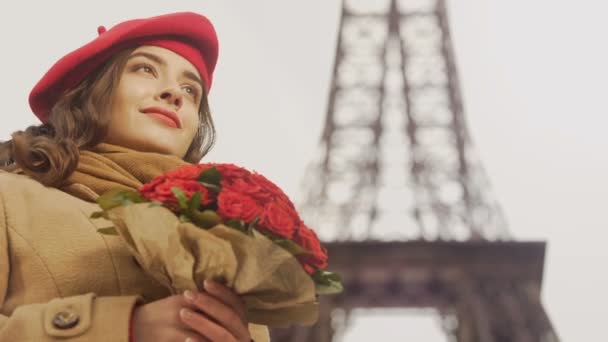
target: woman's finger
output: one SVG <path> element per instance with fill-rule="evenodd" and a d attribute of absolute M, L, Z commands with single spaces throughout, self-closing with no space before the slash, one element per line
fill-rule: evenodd
<path fill-rule="evenodd" d="M 193 311 L 187 308 L 182 308 L 180 311 L 180 316 L 185 324 L 193 330 L 211 341 L 215 341 L 238 342 L 237 338 L 228 331 L 228 330 L 201 314 Z"/>
<path fill-rule="evenodd" d="M 210 280 L 204 281 L 204 286 L 205 290 L 217 298 L 237 312 L 237 314 L 245 320 L 246 313 L 246 309 L 244 301 L 231 289 L 227 287 L 220 283 Z"/>
<path fill-rule="evenodd" d="M 207 293 L 203 292 L 186 291 L 184 294 L 186 301 L 191 307 L 191 309 L 198 310 L 206 314 L 211 320 L 216 322 L 240 340 L 243 340 L 249 337 L 249 333 L 247 325 L 237 313 L 233 309 L 211 295 Z"/>
<path fill-rule="evenodd" d="M 210 339 L 200 334 L 196 331 L 191 328 L 186 332 L 185 332 L 178 337 L 177 340 L 187 342 L 213 342 Z"/>

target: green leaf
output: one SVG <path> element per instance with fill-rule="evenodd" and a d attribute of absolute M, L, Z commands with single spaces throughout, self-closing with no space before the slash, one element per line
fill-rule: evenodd
<path fill-rule="evenodd" d="M 108 215 L 107 215 L 106 211 L 96 211 L 98 212 L 93 212 L 90 216 L 90 218 L 95 219 L 100 218 L 104 218 L 108 219 Z"/>
<path fill-rule="evenodd" d="M 100 196 L 97 200 L 97 202 L 104 211 L 123 205 L 129 205 L 135 203 L 141 203 L 147 201 L 142 195 L 135 191 L 117 188 L 106 192 Z"/>
<path fill-rule="evenodd" d="M 201 204 L 201 195 L 200 191 L 197 191 L 190 199 L 188 203 L 188 209 L 192 211 L 195 210 L 199 209 L 199 208 Z"/>
<path fill-rule="evenodd" d="M 176 187 L 172 187 L 171 190 L 176 197 L 178 201 L 179 205 L 182 210 L 188 210 L 188 201 L 186 195 L 180 188 Z"/>
<path fill-rule="evenodd" d="M 137 203 L 142 203 L 148 201 L 142 196 L 138 192 L 132 191 L 124 191 L 117 194 L 117 198 L 120 199 L 123 205 L 127 205 Z"/>
<path fill-rule="evenodd" d="M 130 197 L 129 193 L 134 193 L 133 191 L 121 189 L 113 189 L 102 194 L 97 200 L 97 202 L 103 210 L 109 210 L 113 208 L 117 207 L 123 204 L 124 199 Z"/>
<path fill-rule="evenodd" d="M 268 239 L 272 241 L 281 240 L 284 238 L 270 232 L 266 230 L 258 230 L 261 234 L 267 237 Z"/>
<path fill-rule="evenodd" d="M 197 179 L 197 181 L 203 183 L 203 185 L 208 186 L 204 184 L 206 184 L 210 185 L 214 185 L 218 187 L 220 187 L 221 179 L 221 174 L 218 169 L 214 166 L 210 168 L 209 168 L 201 173 Z"/>
<path fill-rule="evenodd" d="M 156 201 L 152 201 L 154 202 L 150 202 L 149 207 L 150 208 L 156 207 L 163 206 L 163 203 Z"/>
<path fill-rule="evenodd" d="M 332 283 L 328 285 L 316 283 L 315 284 L 316 293 L 319 295 L 334 295 L 342 293 L 344 289 L 342 283 L 340 283 L 332 282 Z"/>
<path fill-rule="evenodd" d="M 186 214 L 182 214 L 179 216 L 180 222 L 192 222 L 192 221 Z"/>
<path fill-rule="evenodd" d="M 313 273 L 312 277 L 321 281 L 329 281 L 331 280 L 341 282 L 342 280 L 340 276 L 338 274 L 328 271 L 319 270 L 317 269 L 315 273 Z"/>
<path fill-rule="evenodd" d="M 246 232 L 246 229 L 242 221 L 240 220 L 234 219 L 230 219 L 223 223 L 227 226 L 233 228 L 242 232 Z"/>
<path fill-rule="evenodd" d="M 316 289 L 316 293 L 320 295 L 332 295 L 341 293 L 344 289 L 341 278 L 338 274 L 332 272 L 317 270 L 312 276 L 313 281 L 314 279 Z"/>
<path fill-rule="evenodd" d="M 188 214 L 191 218 L 194 223 L 199 226 L 206 229 L 213 227 L 221 223 L 222 219 L 215 211 L 208 209 L 203 211 L 195 210 L 189 211 Z"/>
<path fill-rule="evenodd" d="M 259 220 L 259 216 L 257 216 L 248 224 L 246 228 L 246 232 L 249 236 L 253 236 L 253 230 L 256 229 L 256 225 Z"/>
<path fill-rule="evenodd" d="M 292 254 L 292 255 L 297 256 L 309 254 L 312 254 L 309 251 L 298 245 L 298 244 L 291 240 L 287 239 L 277 239 L 273 241 L 273 242 L 286 250 Z"/>
<path fill-rule="evenodd" d="M 97 229 L 98 232 L 105 235 L 118 235 L 118 233 L 115 228 L 116 227 L 110 226 L 109 227 L 105 227 Z"/>
<path fill-rule="evenodd" d="M 213 191 L 217 192 L 221 191 L 221 186 L 209 183 L 203 182 L 198 182 L 200 183 L 207 188 Z"/>

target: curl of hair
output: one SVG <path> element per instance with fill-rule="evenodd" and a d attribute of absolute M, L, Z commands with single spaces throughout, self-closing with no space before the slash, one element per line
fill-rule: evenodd
<path fill-rule="evenodd" d="M 63 94 L 53 107 L 47 123 L 31 126 L 24 130 L 12 133 L 11 140 L 0 142 L 0 169 L 11 172 L 23 173 L 47 186 L 60 187 L 77 167 L 80 150 L 90 148 L 102 142 L 107 133 L 109 122 L 108 108 L 112 106 L 111 100 L 113 91 L 118 85 L 120 77 L 133 48 L 121 51 L 108 60 L 97 72 L 91 74 L 77 86 Z M 203 95 L 199 108 L 200 123 L 197 132 L 184 158 L 186 162 L 197 163 L 211 149 L 215 140 L 215 130 L 210 112 L 206 94 Z"/>

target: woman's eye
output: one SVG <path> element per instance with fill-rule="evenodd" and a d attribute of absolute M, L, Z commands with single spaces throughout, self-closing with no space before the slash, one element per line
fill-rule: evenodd
<path fill-rule="evenodd" d="M 141 70 L 146 73 L 152 74 L 152 75 L 154 74 L 154 70 L 153 67 L 147 64 L 139 64 L 141 65 L 137 65 L 135 69 L 137 71 Z"/>
<path fill-rule="evenodd" d="M 195 97 L 196 97 L 197 93 L 196 89 L 194 87 L 190 86 L 185 86 L 183 89 L 189 94 Z"/>

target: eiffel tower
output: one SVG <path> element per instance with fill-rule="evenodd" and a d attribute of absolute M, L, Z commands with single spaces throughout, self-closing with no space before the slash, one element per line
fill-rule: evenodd
<path fill-rule="evenodd" d="M 484 170 L 477 159 L 467 130 L 451 42 L 445 0 L 344 0 L 326 119 L 317 160 L 312 163 L 305 180 L 307 196 L 300 208 L 307 223 L 316 229 L 328 248 L 331 270 L 342 274 L 346 290 L 338 296 L 320 298 L 321 309 L 319 322 L 311 328 L 295 327 L 271 330 L 272 341 L 299 341 L 329 342 L 348 326 L 353 309 L 386 308 L 433 308 L 438 314 L 439 327 L 446 335 L 446 341 L 471 342 L 555 342 L 560 341 L 540 301 L 545 242 L 518 242 L 510 236 L 500 207 L 492 196 Z M 390 332 L 378 332 L 380 340 L 390 340 Z"/>

